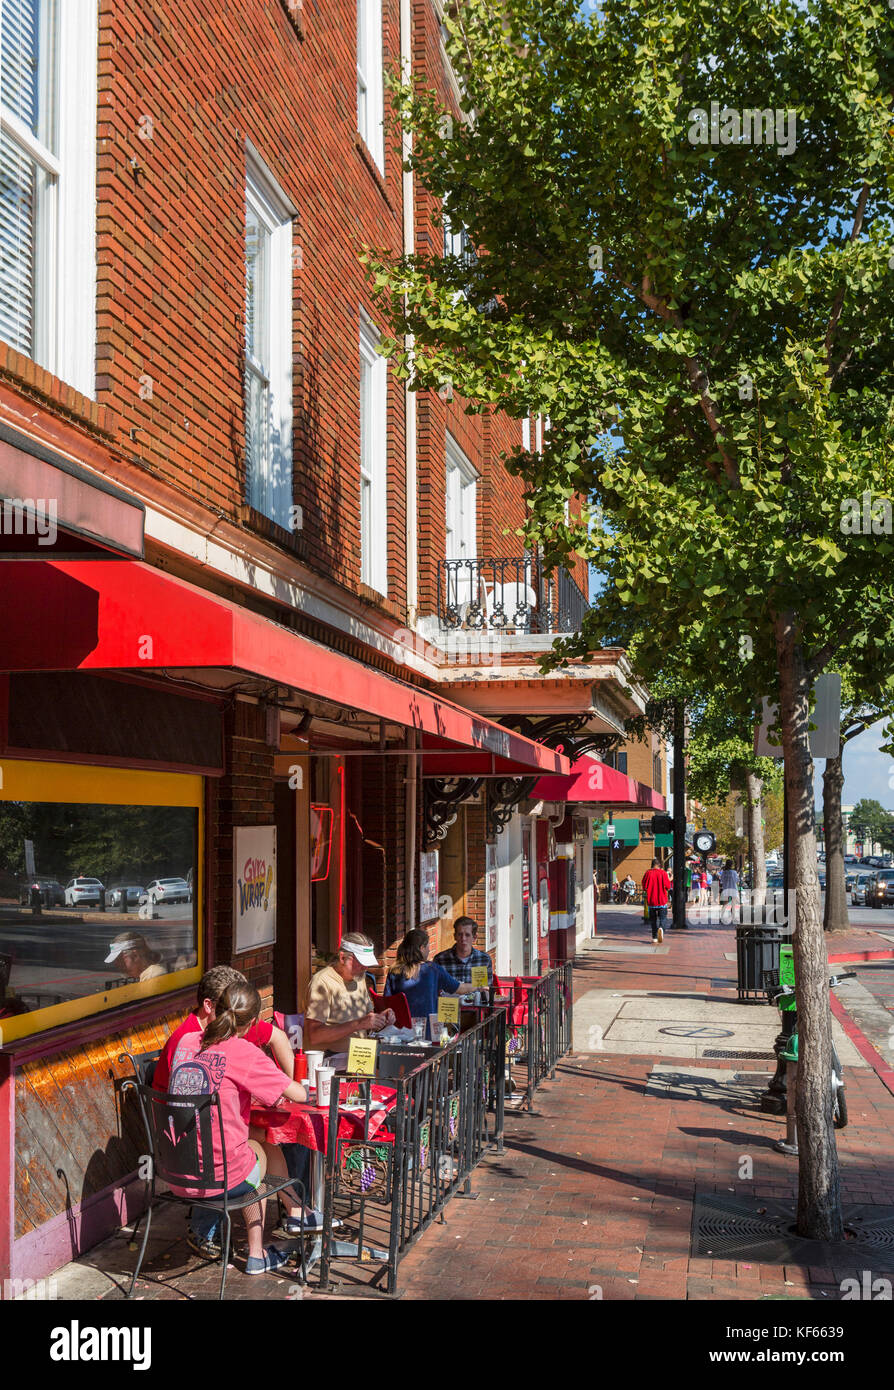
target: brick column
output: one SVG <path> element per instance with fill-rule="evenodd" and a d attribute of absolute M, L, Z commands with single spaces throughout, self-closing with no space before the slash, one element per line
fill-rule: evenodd
<path fill-rule="evenodd" d="M 209 836 L 210 858 L 208 878 L 213 887 L 212 923 L 213 939 L 211 955 L 216 963 L 231 963 L 245 974 L 260 992 L 266 1013 L 272 1006 L 273 980 L 273 946 L 268 946 L 234 956 L 233 917 L 233 864 L 234 826 L 274 825 L 273 750 L 265 740 L 265 715 L 262 707 L 238 702 L 227 712 L 225 728 L 225 775 L 219 781 L 214 810 L 214 823 Z"/>

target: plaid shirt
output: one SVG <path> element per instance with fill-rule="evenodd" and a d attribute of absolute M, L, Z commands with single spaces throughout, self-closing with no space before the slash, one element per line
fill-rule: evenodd
<path fill-rule="evenodd" d="M 455 948 L 451 948 L 437 954 L 434 958 L 435 963 L 441 966 L 454 978 L 462 983 L 471 984 L 471 971 L 472 967 L 486 966 L 488 973 L 488 982 L 492 984 L 493 974 L 493 964 L 490 956 L 485 952 L 473 947 L 469 957 L 462 959 L 456 954 Z"/>

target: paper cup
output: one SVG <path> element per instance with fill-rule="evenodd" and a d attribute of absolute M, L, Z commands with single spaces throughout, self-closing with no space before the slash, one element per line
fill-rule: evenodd
<path fill-rule="evenodd" d="M 315 1083 L 315 1073 L 318 1067 L 322 1067 L 324 1063 L 324 1055 L 323 1051 L 306 1051 L 307 1067 L 307 1086 L 312 1087 Z"/>
<path fill-rule="evenodd" d="M 317 1089 L 317 1104 L 328 1108 L 330 1102 L 332 1079 L 335 1073 L 334 1068 L 330 1066 L 318 1066 L 315 1073 Z"/>

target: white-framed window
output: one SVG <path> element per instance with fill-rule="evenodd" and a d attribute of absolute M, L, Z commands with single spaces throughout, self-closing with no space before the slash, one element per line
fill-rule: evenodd
<path fill-rule="evenodd" d="M 522 421 L 522 448 L 527 451 L 531 451 L 531 415 L 526 415 Z"/>
<path fill-rule="evenodd" d="M 95 393 L 97 34 L 97 0 L 2 0 L 0 7 L 0 338 L 87 396 Z"/>
<path fill-rule="evenodd" d="M 477 559 L 476 513 L 478 474 L 467 457 L 450 434 L 446 435 L 446 560 Z"/>
<path fill-rule="evenodd" d="M 293 496 L 292 485 L 292 219 L 296 211 L 251 146 L 247 151 L 246 197 L 246 275 L 245 358 L 246 446 L 247 500 L 253 508 L 286 529 L 291 529 Z"/>
<path fill-rule="evenodd" d="M 382 0 L 357 0 L 357 116 L 358 128 L 380 171 L 384 174 L 384 98 Z"/>
<path fill-rule="evenodd" d="M 376 350 L 381 334 L 365 316 L 361 315 L 359 343 L 360 371 L 360 477 L 361 581 L 383 595 L 387 595 L 388 564 L 387 537 L 387 362 Z"/>

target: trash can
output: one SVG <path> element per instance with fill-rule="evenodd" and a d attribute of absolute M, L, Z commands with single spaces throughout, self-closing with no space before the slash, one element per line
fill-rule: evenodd
<path fill-rule="evenodd" d="M 764 977 L 765 972 L 779 969 L 779 954 L 781 942 L 785 939 L 777 923 L 768 924 L 765 920 L 757 922 L 752 919 L 761 916 L 773 916 L 773 907 L 749 909 L 747 922 L 740 922 L 736 929 L 737 967 L 737 989 L 739 1002 L 765 1002 Z"/>

